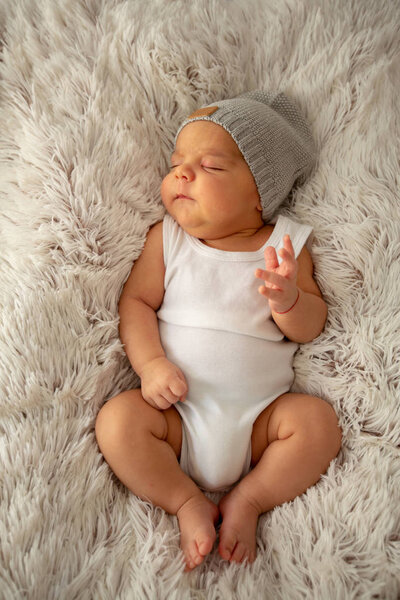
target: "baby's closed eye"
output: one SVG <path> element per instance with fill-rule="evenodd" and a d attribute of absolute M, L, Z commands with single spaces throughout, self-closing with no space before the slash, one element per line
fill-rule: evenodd
<path fill-rule="evenodd" d="M 205 169 L 215 171 L 222 171 L 225 170 L 221 167 L 220 167 L 209 165 L 206 164 L 205 166 L 203 163 L 202 167 Z"/>

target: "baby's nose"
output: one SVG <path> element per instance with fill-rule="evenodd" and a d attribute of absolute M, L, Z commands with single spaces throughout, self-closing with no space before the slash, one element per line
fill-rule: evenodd
<path fill-rule="evenodd" d="M 192 181 L 194 178 L 194 173 L 190 166 L 185 164 L 180 164 L 182 165 L 177 166 L 175 170 L 175 175 L 177 179 L 183 179 L 187 181 Z"/>

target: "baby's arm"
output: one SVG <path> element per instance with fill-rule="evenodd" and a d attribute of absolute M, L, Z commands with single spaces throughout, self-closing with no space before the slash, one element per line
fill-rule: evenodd
<path fill-rule="evenodd" d="M 326 321 L 327 313 L 327 306 L 313 277 L 313 263 L 308 251 L 305 246 L 296 260 L 290 236 L 286 235 L 284 239 L 284 248 L 278 250 L 283 262 L 279 265 L 275 249 L 270 246 L 266 248 L 265 253 L 266 270 L 257 269 L 256 277 L 264 280 L 265 284 L 258 289 L 261 294 L 268 298 L 273 318 L 280 329 L 290 340 L 300 343 L 311 341 L 320 334 Z"/>
<path fill-rule="evenodd" d="M 157 223 L 149 232 L 143 252 L 135 263 L 127 281 L 124 286 L 119 303 L 120 324 L 119 328 L 121 341 L 125 346 L 125 350 L 133 368 L 141 379 L 141 390 L 143 398 L 151 405 L 161 409 L 166 409 L 172 404 L 184 399 L 187 389 L 186 380 L 181 370 L 166 358 L 160 339 L 156 312 L 160 306 L 164 295 L 164 278 L 165 270 L 163 258 L 162 223 Z"/>

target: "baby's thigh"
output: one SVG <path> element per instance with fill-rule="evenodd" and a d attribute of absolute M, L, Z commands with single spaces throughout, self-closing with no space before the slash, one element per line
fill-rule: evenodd
<path fill-rule="evenodd" d="M 173 449 L 178 458 L 180 454 L 182 441 L 182 431 L 180 415 L 173 406 L 166 410 L 159 410 L 148 404 L 143 398 L 140 389 L 133 389 L 121 393 L 107 401 L 99 412 L 96 422 L 96 438 L 102 451 L 109 446 L 113 446 L 117 443 L 121 446 L 129 446 L 140 441 L 150 434 L 155 438 L 167 442 Z"/>
<path fill-rule="evenodd" d="M 340 448 L 341 433 L 335 411 L 330 404 L 320 398 L 300 393 L 285 393 L 279 397 L 265 409 L 257 418 L 253 426 L 252 437 L 252 465 L 254 466 L 260 459 L 267 447 L 273 442 L 285 439 L 294 434 L 302 435 L 307 441 L 320 449 L 324 449 L 335 457 Z"/>

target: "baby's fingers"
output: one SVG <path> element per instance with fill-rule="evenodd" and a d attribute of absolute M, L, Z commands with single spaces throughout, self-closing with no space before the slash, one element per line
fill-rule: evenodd
<path fill-rule="evenodd" d="M 157 408 L 161 409 L 162 410 L 167 410 L 173 403 L 163 396 L 159 394 L 153 400 Z"/>
<path fill-rule="evenodd" d="M 279 256 L 281 257 L 282 261 L 277 271 L 282 275 L 289 278 L 293 278 L 297 275 L 298 265 L 292 245 L 289 236 L 285 236 L 284 241 L 285 247 L 279 249 Z"/>
<path fill-rule="evenodd" d="M 178 377 L 177 377 L 170 383 L 169 387 L 172 393 L 175 396 L 176 400 L 174 401 L 180 400 L 184 401 L 186 393 L 187 393 L 187 385 L 185 381 Z"/>
<path fill-rule="evenodd" d="M 285 248 L 294 259 L 295 255 L 294 249 L 292 244 L 291 239 L 289 234 L 286 234 L 283 238 L 284 250 Z"/>
<path fill-rule="evenodd" d="M 273 272 L 260 269 L 258 269 L 254 272 L 256 277 L 263 280 L 268 287 L 275 289 L 282 289 L 288 284 L 285 278 L 278 274 Z"/>
<path fill-rule="evenodd" d="M 267 246 L 265 250 L 264 251 L 264 257 L 266 270 L 272 270 L 278 267 L 279 266 L 279 262 L 277 256 L 275 248 L 272 246 Z"/>

